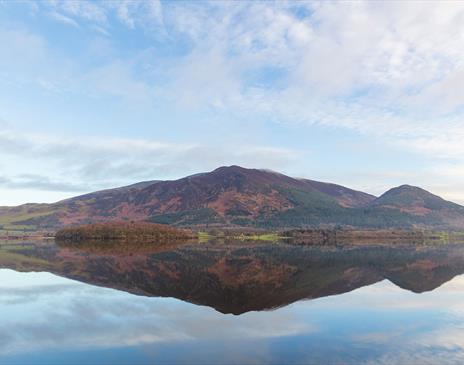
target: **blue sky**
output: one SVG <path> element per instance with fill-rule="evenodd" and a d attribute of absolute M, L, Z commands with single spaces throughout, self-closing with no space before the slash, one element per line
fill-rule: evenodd
<path fill-rule="evenodd" d="M 376 194 L 403 183 L 418 185 L 452 200 L 464 203 L 464 124 L 463 120 L 464 2 L 256 2 L 58 1 L 0 1 L 0 169 L 0 205 L 13 205 L 28 202 L 50 202 L 90 191 L 152 179 L 172 179 L 230 164 L 277 170 L 290 175 L 335 182 Z"/>

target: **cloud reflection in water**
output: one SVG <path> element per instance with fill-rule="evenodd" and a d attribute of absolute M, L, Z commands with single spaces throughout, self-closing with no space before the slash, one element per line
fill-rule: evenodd
<path fill-rule="evenodd" d="M 400 288 L 387 279 L 343 294 L 297 302 L 275 310 L 257 312 L 251 311 L 237 316 L 221 313 L 209 307 L 195 305 L 175 299 L 138 296 L 121 291 L 85 284 L 44 272 L 23 273 L 4 268 L 0 273 L 0 359 L 2 364 L 26 363 L 74 363 L 106 363 L 111 354 L 111 363 L 157 363 L 161 364 L 184 363 L 341 363 L 345 364 L 374 363 L 396 364 L 413 363 L 459 363 L 464 357 L 464 311 L 462 307 L 464 296 L 464 276 L 458 276 L 432 291 L 419 294 Z"/>

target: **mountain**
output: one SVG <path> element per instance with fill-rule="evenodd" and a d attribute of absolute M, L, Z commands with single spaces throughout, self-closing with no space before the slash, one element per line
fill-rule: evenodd
<path fill-rule="evenodd" d="M 171 181 L 148 181 L 120 188 L 99 191 L 51 204 L 29 204 L 17 207 L 0 208 L 0 225 L 5 229 L 55 230 L 62 227 L 79 224 L 119 220 L 149 221 L 180 226 L 214 227 L 235 226 L 257 227 L 270 229 L 295 227 L 340 226 L 381 228 L 389 227 L 414 228 L 464 229 L 464 207 L 444 200 L 424 190 L 406 185 L 390 190 L 378 198 L 374 196 L 338 185 L 305 179 L 293 178 L 270 170 L 249 169 L 237 166 L 228 166 L 206 173 L 202 173 Z"/>

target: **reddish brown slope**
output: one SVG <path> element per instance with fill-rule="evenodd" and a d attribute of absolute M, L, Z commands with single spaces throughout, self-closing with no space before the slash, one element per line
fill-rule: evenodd
<path fill-rule="evenodd" d="M 274 172 L 255 169 L 248 169 L 237 166 L 221 167 L 209 173 L 199 174 L 173 181 L 164 181 L 150 182 L 125 188 L 115 189 L 89 194 L 57 203 L 59 212 L 53 216 L 56 225 L 68 225 L 117 219 L 142 220 L 150 217 L 191 212 L 187 219 L 180 222 L 195 223 L 201 220 L 209 220 L 223 224 L 229 224 L 232 219 L 251 219 L 268 216 L 294 208 L 300 203 L 288 193 L 296 191 L 309 199 L 317 199 L 319 204 L 323 204 L 347 206 L 346 194 L 351 194 L 350 203 L 353 206 L 363 205 L 367 195 L 350 189 L 338 186 L 324 188 L 328 184 L 294 178 Z M 338 192 L 343 189 L 344 195 Z M 161 223 L 172 223 L 167 221 Z"/>

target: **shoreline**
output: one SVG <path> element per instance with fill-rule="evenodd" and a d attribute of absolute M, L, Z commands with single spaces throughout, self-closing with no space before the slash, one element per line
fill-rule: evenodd
<path fill-rule="evenodd" d="M 347 229 L 291 229 L 293 230 L 260 232 L 252 231 L 245 232 L 221 231 L 208 232 L 202 231 L 194 232 L 190 235 L 178 238 L 187 239 L 191 242 L 200 244 L 215 241 L 219 241 L 225 243 L 234 241 L 253 242 L 285 243 L 294 245 L 321 246 L 386 245 L 400 245 L 404 244 L 413 245 L 441 244 L 450 243 L 464 243 L 464 232 L 404 229 L 381 229 L 377 230 Z M 119 241 L 150 241 L 154 243 L 168 240 L 173 241 L 172 237 L 138 235 L 136 229 L 131 235 L 114 237 L 96 237 L 69 236 L 63 241 L 75 242 L 92 241 L 97 245 L 101 243 Z M 0 241 L 19 241 L 23 240 L 44 241 L 60 241 L 64 238 L 50 232 L 42 234 L 10 235 L 0 236 Z"/>

